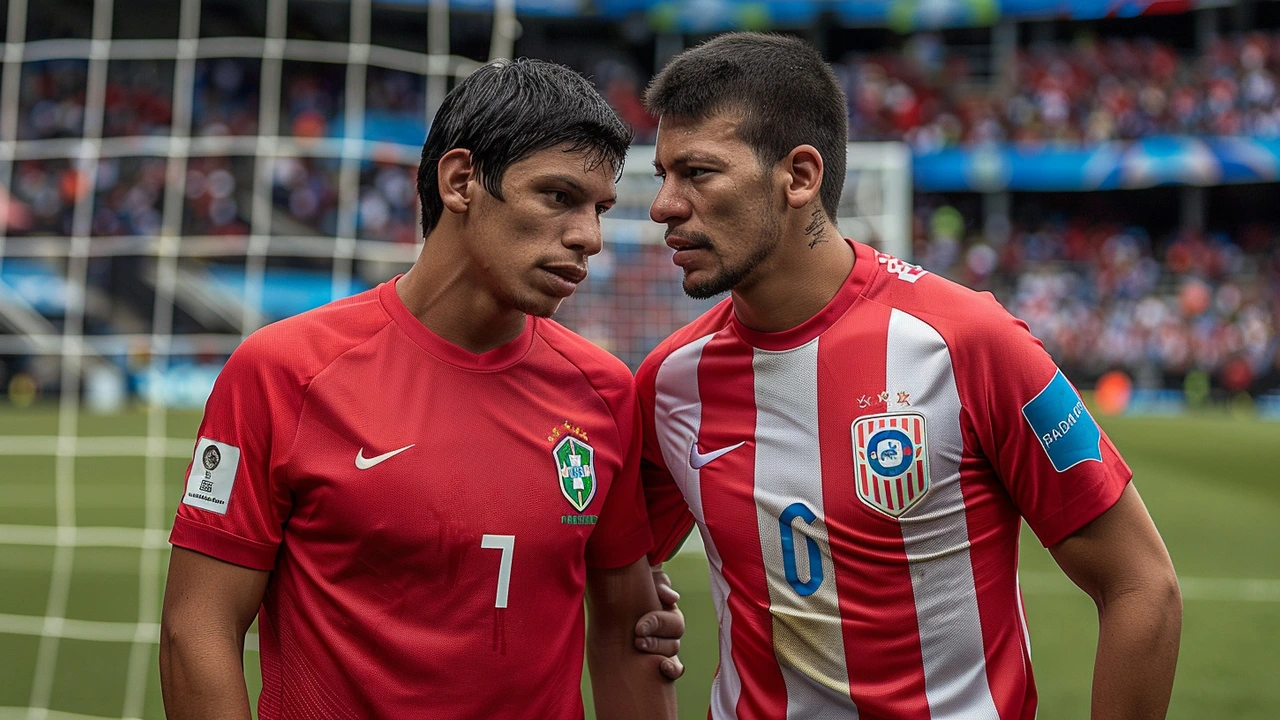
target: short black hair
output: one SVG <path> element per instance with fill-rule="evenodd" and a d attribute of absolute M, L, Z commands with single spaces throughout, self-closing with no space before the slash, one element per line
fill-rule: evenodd
<path fill-rule="evenodd" d="M 423 148 L 417 182 L 422 209 L 424 238 L 434 229 L 443 213 L 443 202 L 438 191 L 438 162 L 445 153 L 458 148 L 470 149 L 472 162 L 486 191 L 502 200 L 501 182 L 508 167 L 542 150 L 569 142 L 573 151 L 587 151 L 589 164 L 609 163 L 619 175 L 634 132 L 603 99 L 588 80 L 566 66 L 539 60 L 492 61 L 477 69 L 449 92 L 436 114 Z"/>
<path fill-rule="evenodd" d="M 818 150 L 824 162 L 824 174 L 819 193 L 822 205 L 831 218 L 835 218 L 845 178 L 848 131 L 848 112 L 845 96 L 833 71 L 814 47 L 800 39 L 776 34 L 732 33 L 716 37 L 674 57 L 651 82 L 644 97 L 646 107 L 653 115 L 704 119 L 722 112 L 742 113 L 743 121 L 738 129 L 739 139 L 751 146 L 764 167 L 772 166 L 799 145 L 810 144 Z"/>

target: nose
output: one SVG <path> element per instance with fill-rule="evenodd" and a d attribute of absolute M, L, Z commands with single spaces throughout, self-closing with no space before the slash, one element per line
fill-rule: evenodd
<path fill-rule="evenodd" d="M 675 220 L 681 220 L 688 219 L 690 209 L 687 201 L 678 190 L 675 183 L 669 181 L 669 179 L 664 179 L 656 197 L 651 205 L 650 212 L 650 219 L 656 223 L 669 223 Z"/>
<path fill-rule="evenodd" d="M 586 256 L 591 256 L 600 252 L 602 248 L 602 232 L 600 218 L 594 211 L 594 206 L 590 212 L 580 214 L 580 217 L 576 218 L 562 238 L 563 245 L 568 249 L 581 253 Z"/>

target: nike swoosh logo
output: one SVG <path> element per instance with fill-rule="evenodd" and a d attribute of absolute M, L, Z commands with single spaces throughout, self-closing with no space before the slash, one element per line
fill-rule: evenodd
<path fill-rule="evenodd" d="M 697 451 L 697 443 L 695 442 L 690 449 L 689 462 L 692 469 L 699 469 L 713 461 L 734 450 L 744 445 L 745 441 L 704 454 Z"/>
<path fill-rule="evenodd" d="M 355 466 L 360 470 L 367 470 L 383 462 L 388 459 L 405 451 L 416 445 L 412 444 L 371 458 L 364 458 L 362 447 L 355 458 Z"/>

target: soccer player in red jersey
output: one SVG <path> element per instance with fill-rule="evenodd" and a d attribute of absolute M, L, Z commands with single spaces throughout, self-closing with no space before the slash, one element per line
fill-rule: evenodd
<path fill-rule="evenodd" d="M 250 336 L 230 358 L 208 402 L 172 535 L 173 549 L 162 622 L 161 671 L 166 710 L 170 719 L 251 717 L 241 663 L 246 629 L 258 617 L 263 686 L 257 710 L 263 719 L 476 718 L 574 719 L 583 717 L 584 593 L 592 614 L 584 637 L 598 715 L 607 718 L 673 718 L 675 690 L 657 666 L 669 659 L 635 649 L 637 622 L 664 619 L 645 555 L 653 546 L 638 478 L 639 440 L 633 380 L 624 364 L 547 318 L 587 275 L 587 258 L 601 250 L 600 215 L 615 202 L 615 183 L 631 134 L 585 79 L 558 64 L 491 62 L 460 83 L 443 102 L 424 146 L 419 178 L 426 242 L 409 272 L 366 292 L 264 328 Z"/>
<path fill-rule="evenodd" d="M 720 630 L 720 666 L 712 689 L 711 718 L 859 718 L 863 720 L 1032 720 L 1037 702 L 1017 573 L 1019 527 L 1024 517 L 1067 575 L 1097 602 L 1100 624 L 1092 703 L 1094 718 L 1163 718 L 1170 696 L 1181 626 L 1181 598 L 1170 559 L 1117 451 L 1037 340 L 987 294 L 979 294 L 839 235 L 833 224 L 845 177 L 846 105 L 834 75 L 815 50 L 797 39 L 739 33 L 714 39 L 675 58 L 651 83 L 645 102 L 660 119 L 655 165 L 662 182 L 650 216 L 664 225 L 688 294 L 701 298 L 732 290 L 731 296 L 656 348 L 637 374 L 645 432 L 642 469 L 658 559 L 668 558 L 696 522 L 707 552 Z"/>

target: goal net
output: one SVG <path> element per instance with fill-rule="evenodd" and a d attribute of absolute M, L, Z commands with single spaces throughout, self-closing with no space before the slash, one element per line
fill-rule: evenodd
<path fill-rule="evenodd" d="M 0 464 L 0 718 L 162 718 L 156 658 L 168 532 L 204 400 L 223 362 L 244 337 L 264 324 L 370 287 L 408 268 L 420 249 L 414 173 L 429 120 L 450 86 L 485 59 L 513 53 L 513 2 L 426 0 L 0 0 L 0 26 L 6 32 L 0 90 Z M 618 205 L 605 220 L 606 251 L 592 260 L 590 277 L 557 318 L 635 367 L 652 346 L 710 305 L 684 298 L 660 228 L 647 219 L 657 184 L 648 167 L 653 148 L 635 147 L 620 184 Z M 902 145 L 853 145 L 840 230 L 901 255 L 909 254 L 910 166 Z M 258 662 L 245 661 L 253 685 Z"/>

